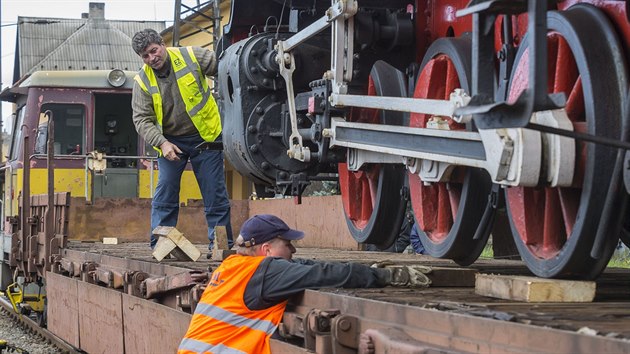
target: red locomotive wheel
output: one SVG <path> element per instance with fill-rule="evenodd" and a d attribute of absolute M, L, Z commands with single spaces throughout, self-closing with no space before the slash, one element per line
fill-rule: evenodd
<path fill-rule="evenodd" d="M 382 249 L 389 247 L 398 237 L 405 211 L 405 204 L 400 194 L 404 184 L 404 169 L 402 165 L 366 164 L 357 172 L 348 171 L 346 162 L 338 165 L 339 181 L 346 221 L 353 238 L 358 242 L 373 244 Z M 376 96 L 401 97 L 406 96 L 405 80 L 403 74 L 395 68 L 384 62 L 380 61 L 375 63 L 371 71 L 368 86 L 368 95 Z M 381 111 L 373 109 L 357 108 L 350 111 L 349 120 L 355 122 L 381 124 L 402 125 L 404 120 L 404 114 L 400 112 L 386 111 Z"/>
<path fill-rule="evenodd" d="M 451 174 L 450 181 L 446 183 L 424 183 L 417 174 L 407 173 L 411 202 L 422 240 L 427 253 L 435 257 L 450 258 L 463 265 L 467 265 L 475 261 L 484 249 L 490 229 L 491 217 L 482 219 L 488 198 L 491 182 L 485 171 L 464 167 L 455 167 Z M 441 99 L 448 100 L 451 93 L 457 88 L 462 88 L 469 93 L 470 62 L 471 44 L 468 37 L 460 38 L 445 38 L 435 41 L 428 50 L 422 65 L 413 97 L 418 98 Z M 426 128 L 431 116 L 426 114 L 411 114 L 409 126 Z M 448 130 L 471 130 L 473 126 L 467 126 L 448 119 Z M 474 239 L 476 232 L 478 236 Z"/>
<path fill-rule="evenodd" d="M 617 242 L 623 216 L 613 217 L 607 237 L 600 246 L 606 253 L 597 259 L 591 256 L 597 230 L 615 160 L 616 150 L 604 146 L 576 141 L 576 154 L 575 175 L 572 186 L 563 188 L 540 187 L 530 188 L 519 187 L 506 189 L 506 200 L 510 222 L 519 253 L 532 272 L 541 277 L 570 277 L 593 278 L 604 269 Z M 582 4 L 563 12 L 548 12 L 548 92 L 565 92 L 567 100 L 565 109 L 576 131 L 598 135 L 618 138 L 624 94 L 627 85 L 626 70 L 618 39 L 608 19 L 595 7 Z M 509 100 L 515 100 L 528 85 L 528 41 L 524 40 L 517 54 L 509 90 Z"/>

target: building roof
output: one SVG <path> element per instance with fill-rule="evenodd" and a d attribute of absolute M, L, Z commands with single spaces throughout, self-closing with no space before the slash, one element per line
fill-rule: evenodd
<path fill-rule="evenodd" d="M 29 17 L 18 17 L 18 25 L 16 45 L 16 59 L 13 82 L 17 82 L 21 77 L 39 70 L 92 70 L 107 69 L 138 70 L 143 62 L 131 47 L 131 38 L 137 31 L 147 28 L 153 28 L 160 33 L 165 27 L 164 21 L 137 21 L 107 20 L 98 12 L 94 17 L 91 11 L 90 17 L 79 19 L 47 18 Z"/>

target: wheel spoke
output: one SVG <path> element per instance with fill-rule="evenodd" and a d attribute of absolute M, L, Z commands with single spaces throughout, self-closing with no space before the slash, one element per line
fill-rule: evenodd
<path fill-rule="evenodd" d="M 402 166 L 390 166 L 378 164 L 366 164 L 357 171 L 349 171 L 346 163 L 339 163 L 338 167 L 340 188 L 347 225 L 352 237 L 359 242 L 374 244 L 385 249 L 393 242 L 398 235 L 404 214 L 404 205 L 399 196 L 404 180 L 404 171 Z M 364 92 L 371 96 L 380 94 L 384 96 L 401 97 L 405 96 L 404 76 L 400 71 L 385 63 L 379 61 L 374 64 Z M 374 109 L 350 108 L 347 117 L 348 121 L 373 124 L 402 124 L 403 114 L 399 112 L 378 110 Z"/>
<path fill-rule="evenodd" d="M 566 240 L 566 235 L 563 222 L 558 194 L 553 188 L 545 188 L 544 215 L 544 221 L 542 249 L 540 250 L 541 254 L 547 256 L 544 258 L 555 255 L 559 251 Z"/>
<path fill-rule="evenodd" d="M 456 167 L 449 175 L 449 181 L 424 183 L 417 174 L 407 173 L 411 204 L 418 224 L 421 238 L 429 255 L 436 257 L 450 258 L 465 266 L 475 261 L 481 252 L 487 240 L 487 233 L 480 238 L 472 239 L 478 228 L 487 229 L 480 223 L 490 186 L 490 182 L 486 175 L 474 169 L 466 167 Z M 433 99 L 448 100 L 452 92 L 459 87 L 468 90 L 470 84 L 461 80 L 470 77 L 470 38 L 456 38 L 442 39 L 435 41 L 427 51 L 412 97 Z M 449 130 L 467 130 L 472 128 L 451 119 L 434 117 L 430 115 L 411 113 L 409 126 L 426 128 L 429 120 L 446 120 Z"/>

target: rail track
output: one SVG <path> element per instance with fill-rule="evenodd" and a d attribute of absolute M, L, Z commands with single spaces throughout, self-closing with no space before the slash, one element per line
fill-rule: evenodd
<path fill-rule="evenodd" d="M 598 278 L 595 300 L 590 303 L 529 303 L 491 298 L 475 294 L 475 286 L 434 286 L 424 289 L 389 288 L 379 289 L 324 289 L 306 292 L 302 297 L 294 299 L 285 314 L 282 331 L 285 341 L 273 341 L 276 352 L 320 352 L 349 353 L 364 352 L 361 346 L 408 352 L 415 350 L 436 350 L 478 353 L 483 352 L 630 352 L 630 271 L 623 269 L 608 269 Z M 105 273 L 116 268 L 118 272 L 144 271 L 153 276 L 168 275 L 174 279 L 181 272 L 208 272 L 219 263 L 211 261 L 187 262 L 168 259 L 158 263 L 153 260 L 146 243 L 107 246 L 97 243 L 71 243 L 63 256 L 65 262 L 89 264 Z M 142 337 L 161 337 L 163 342 L 149 343 L 139 351 L 147 352 L 159 348 L 175 348 L 187 326 L 189 314 L 154 303 L 159 302 L 180 309 L 186 305 L 186 297 L 178 292 L 177 301 L 154 299 L 150 301 L 121 295 L 122 312 L 119 316 L 127 329 L 131 327 L 128 323 L 146 323 L 147 318 L 158 318 L 160 323 L 154 335 L 144 324 Z M 453 268 L 455 272 L 468 272 L 470 268 L 462 270 L 452 261 L 416 255 L 300 248 L 295 257 L 335 261 L 370 263 L 394 257 L 397 263 L 422 264 L 446 269 Z M 110 299 L 119 291 L 103 288 L 104 282 L 58 286 L 69 278 L 55 275 L 56 284 L 49 283 L 52 292 L 79 287 L 78 295 L 89 292 L 92 299 L 77 298 L 78 308 L 95 307 L 87 315 L 108 312 L 106 303 L 97 303 L 97 298 Z M 479 260 L 471 268 L 485 274 L 531 275 L 521 261 Z M 131 315 L 145 316 L 143 320 L 132 320 Z M 124 333 L 125 342 L 134 336 Z M 63 295 L 69 299 L 74 297 L 70 292 Z M 138 312 L 126 311 L 133 308 Z"/>

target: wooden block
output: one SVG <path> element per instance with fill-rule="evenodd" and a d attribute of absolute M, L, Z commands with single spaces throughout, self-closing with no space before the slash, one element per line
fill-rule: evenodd
<path fill-rule="evenodd" d="M 152 254 L 155 259 L 159 262 L 163 260 L 167 256 L 177 247 L 175 243 L 171 240 L 164 236 L 160 236 L 155 246 Z"/>
<path fill-rule="evenodd" d="M 185 238 L 183 234 L 173 227 L 159 226 L 153 230 L 153 235 L 159 237 L 159 238 L 153 253 L 154 257 L 160 262 L 166 255 L 162 256 L 162 258 L 158 258 L 158 255 L 162 255 L 167 249 L 169 253 L 179 260 L 188 261 L 197 261 L 201 255 L 201 253 L 189 240 Z M 172 245 L 166 241 L 160 241 L 163 239 L 167 239 L 171 241 Z M 163 244 L 162 248 L 158 249 L 160 242 L 164 243 Z"/>
<path fill-rule="evenodd" d="M 118 244 L 118 239 L 115 237 L 104 237 L 102 241 L 103 244 L 115 245 Z"/>
<path fill-rule="evenodd" d="M 230 256 L 231 255 L 236 254 L 236 250 L 226 250 L 216 249 L 216 248 L 212 250 L 212 260 L 217 261 L 221 261 Z"/>
<path fill-rule="evenodd" d="M 215 226 L 214 231 L 214 249 L 221 250 L 229 250 L 229 245 L 227 235 L 226 227 L 224 226 Z"/>
<path fill-rule="evenodd" d="M 475 277 L 477 273 L 477 269 L 465 268 L 431 267 L 431 272 L 427 275 L 431 280 L 431 287 L 471 287 L 475 286 Z"/>
<path fill-rule="evenodd" d="M 550 279 L 522 276 L 512 276 L 481 274 L 477 274 L 475 288 L 475 292 L 480 295 L 518 301 L 533 302 L 592 302 L 595 296 L 596 283 L 592 281 L 579 281 Z"/>

